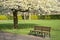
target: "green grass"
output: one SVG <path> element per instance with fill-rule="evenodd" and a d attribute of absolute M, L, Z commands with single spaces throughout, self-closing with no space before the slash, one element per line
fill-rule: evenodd
<path fill-rule="evenodd" d="M 31 30 L 33 30 L 33 27 L 37 25 L 40 26 L 47 26 L 52 28 L 53 29 L 55 30 L 51 30 L 51 39 L 54 40 L 60 40 L 60 20 L 24 20 L 26 21 L 22 20 L 19 20 L 18 24 L 19 22 L 19 26 L 18 29 L 13 29 L 13 21 L 11 20 L 7 20 L 5 21 L 0 21 L 0 30 L 2 30 L 6 32 L 14 33 L 23 35 L 27 35 L 30 31 Z"/>

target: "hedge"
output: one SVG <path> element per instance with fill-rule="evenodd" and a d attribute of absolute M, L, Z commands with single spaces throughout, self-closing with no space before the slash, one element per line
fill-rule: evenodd
<path fill-rule="evenodd" d="M 37 17 L 40 19 L 60 19 L 60 15 L 42 15 Z"/>
<path fill-rule="evenodd" d="M 32 15 L 30 16 L 31 20 L 43 19 L 60 19 L 60 15 L 39 15 L 41 16 L 36 15 Z M 10 16 L 6 15 L 8 16 L 4 15 L 0 15 L 0 20 L 13 20 L 13 16 Z M 18 18 L 18 20 L 22 20 L 23 19 L 24 21 L 24 16 L 19 15 Z M 26 16 L 26 19 L 29 19 L 29 16 Z"/>
<path fill-rule="evenodd" d="M 0 20 L 12 20 L 13 18 L 13 16 L 5 15 L 0 15 Z M 22 16 L 18 16 L 18 20 L 21 20 L 22 18 Z"/>
<path fill-rule="evenodd" d="M 21 20 L 22 18 L 22 16 L 20 14 L 18 17 L 18 20 Z M 13 16 L 8 16 L 8 19 L 11 20 L 13 19 Z"/>

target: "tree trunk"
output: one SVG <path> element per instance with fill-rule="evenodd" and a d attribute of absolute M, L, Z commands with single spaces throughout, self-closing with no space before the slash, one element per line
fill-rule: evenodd
<path fill-rule="evenodd" d="M 17 11 L 15 11 L 17 10 L 13 11 L 13 15 L 14 25 L 14 29 L 17 29 L 18 27 L 18 20 L 17 15 Z"/>
<path fill-rule="evenodd" d="M 26 20 L 26 14 L 24 12 L 24 20 Z"/>

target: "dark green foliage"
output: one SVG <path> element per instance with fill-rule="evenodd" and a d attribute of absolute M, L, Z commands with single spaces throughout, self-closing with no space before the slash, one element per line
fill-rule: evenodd
<path fill-rule="evenodd" d="M 60 15 L 50 15 L 51 17 L 51 19 L 60 19 Z"/>
<path fill-rule="evenodd" d="M 18 24 L 19 27 L 17 28 L 20 29 L 32 28 L 37 25 L 38 24 L 35 24 L 31 23 L 33 24 L 28 23 L 30 24 L 27 23 L 25 24 Z M 13 24 L 11 23 L 7 23 L 9 24 L 0 24 L 0 30 L 3 29 L 13 29 Z"/>
<path fill-rule="evenodd" d="M 60 19 L 60 15 L 42 15 L 37 17 L 40 19 Z"/>

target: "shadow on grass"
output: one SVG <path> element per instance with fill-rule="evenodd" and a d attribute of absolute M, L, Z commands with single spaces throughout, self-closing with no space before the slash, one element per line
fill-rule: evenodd
<path fill-rule="evenodd" d="M 18 24 L 18 29 L 23 29 L 28 28 L 32 28 L 36 25 L 38 24 L 31 24 L 27 23 L 29 24 L 25 23 L 27 24 Z M 9 24 L 11 23 L 7 24 L 0 24 L 0 30 L 3 29 L 13 29 L 13 24 Z"/>

